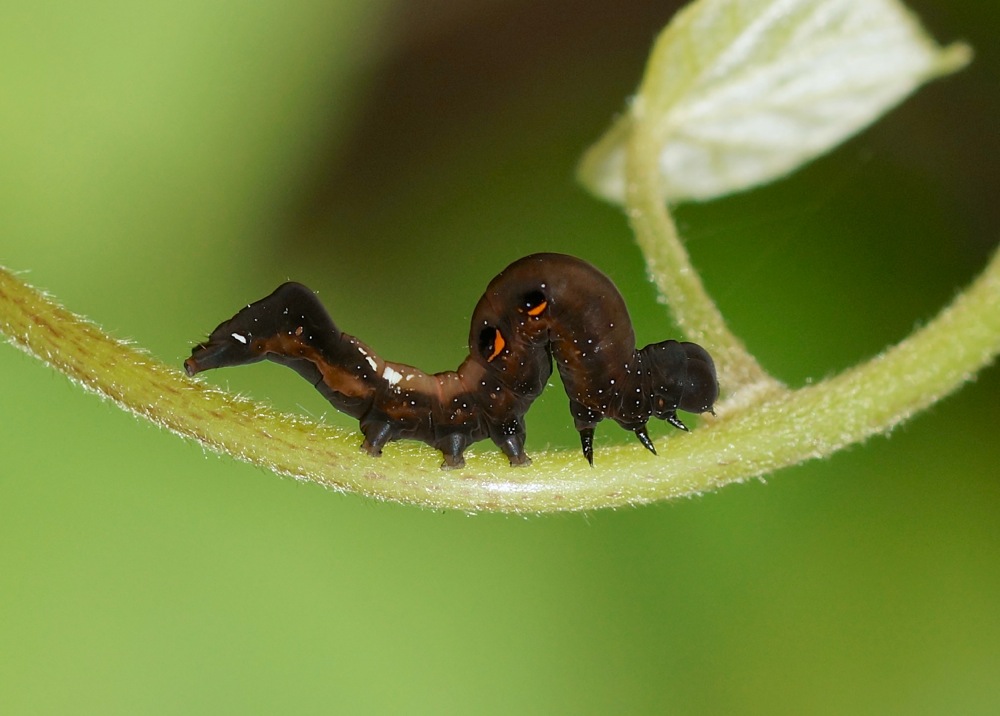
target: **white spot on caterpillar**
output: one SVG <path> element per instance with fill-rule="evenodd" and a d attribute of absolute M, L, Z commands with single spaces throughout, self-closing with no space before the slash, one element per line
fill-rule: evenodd
<path fill-rule="evenodd" d="M 367 362 L 371 367 L 372 369 L 377 371 L 377 364 L 375 360 L 371 357 L 366 354 L 365 357 Z"/>
<path fill-rule="evenodd" d="M 248 338 L 238 333 L 231 333 L 231 337 L 245 345 L 248 343 Z"/>
<path fill-rule="evenodd" d="M 383 371 L 383 378 L 391 385 L 396 385 L 403 377 L 401 373 L 394 370 L 390 366 L 386 365 Z M 374 362 L 369 359 L 374 369 Z"/>

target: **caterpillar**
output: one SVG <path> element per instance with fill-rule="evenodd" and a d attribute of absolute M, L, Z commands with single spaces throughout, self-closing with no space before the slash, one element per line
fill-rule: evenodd
<path fill-rule="evenodd" d="M 594 429 L 603 419 L 613 419 L 623 428 L 634 433 L 645 449 L 657 453 L 645 427 L 652 416 L 683 430 L 688 430 L 675 411 L 711 412 L 719 391 L 713 360 L 705 349 L 694 343 L 667 340 L 637 349 L 631 320 L 620 292 L 607 276 L 584 260 L 563 254 L 541 253 L 519 259 L 500 272 L 490 283 L 472 313 L 468 356 L 455 371 L 428 374 L 411 366 L 385 360 L 361 340 L 340 331 L 313 292 L 302 284 L 289 281 L 219 325 L 183 364 L 189 377 L 205 370 L 269 360 L 290 367 L 311 383 L 335 408 L 359 420 L 365 452 L 377 458 L 388 441 L 419 439 L 443 454 L 442 468 L 463 468 L 465 448 L 478 441 L 491 438 L 514 466 L 526 466 L 524 414 L 546 386 L 555 362 L 565 388 L 585 457 L 592 466 Z"/>

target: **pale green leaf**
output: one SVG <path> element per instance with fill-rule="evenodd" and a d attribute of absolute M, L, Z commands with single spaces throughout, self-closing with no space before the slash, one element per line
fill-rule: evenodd
<path fill-rule="evenodd" d="M 625 145 L 638 121 L 658 145 L 663 196 L 667 201 L 704 200 L 749 188 L 785 175 L 861 130 L 931 78 L 957 70 L 969 61 L 971 51 L 961 42 L 941 49 L 924 31 L 909 11 L 897 0 L 698 0 L 680 11 L 657 40 L 638 93 L 628 111 L 586 155 L 580 169 L 581 180 L 596 194 L 618 203 L 625 199 Z"/>

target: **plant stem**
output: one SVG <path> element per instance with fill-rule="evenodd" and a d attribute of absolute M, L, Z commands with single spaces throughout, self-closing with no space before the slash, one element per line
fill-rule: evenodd
<path fill-rule="evenodd" d="M 441 471 L 437 454 L 413 443 L 393 443 L 379 461 L 358 451 L 359 435 L 273 411 L 265 406 L 212 389 L 155 360 L 141 350 L 110 337 L 0 268 L 0 330 L 16 345 L 123 408 L 211 448 L 278 473 L 315 482 L 337 490 L 406 503 L 468 511 L 541 512 L 583 510 L 639 504 L 707 491 L 832 452 L 889 428 L 963 384 L 1000 352 L 1000 253 L 971 287 L 920 331 L 878 357 L 840 375 L 795 392 L 775 391 L 766 399 L 662 443 L 659 458 L 634 445 L 612 447 L 599 453 L 596 468 L 590 468 L 574 449 L 533 454 L 534 466 L 515 470 L 496 451 L 471 455 L 468 469 Z"/>
<path fill-rule="evenodd" d="M 781 384 L 764 370 L 738 337 L 729 329 L 720 311 L 705 289 L 698 273 L 694 268 L 663 198 L 662 182 L 658 160 L 660 144 L 642 118 L 642 97 L 633 104 L 633 119 L 626 152 L 626 210 L 639 246 L 644 254 L 649 274 L 659 289 L 662 301 L 669 304 L 672 314 L 689 340 L 702 344 L 714 357 L 723 391 L 730 396 L 738 391 L 758 398 L 781 389 Z"/>

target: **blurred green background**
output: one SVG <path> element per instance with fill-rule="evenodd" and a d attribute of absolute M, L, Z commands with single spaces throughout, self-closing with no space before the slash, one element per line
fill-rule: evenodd
<path fill-rule="evenodd" d="M 1000 498 L 998 368 L 891 434 L 819 462 L 696 499 L 632 510 L 528 519 L 430 512 L 330 493 L 215 456 L 101 402 L 14 348 L 0 345 L 0 713 L 648 713 L 983 714 L 1000 712 Z M 464 356 L 468 317 L 487 281 L 511 259 L 539 250 L 569 251 L 597 263 L 622 286 L 643 342 L 672 335 L 620 210 L 591 199 L 573 180 L 574 164 L 636 87 L 650 43 L 678 3 L 498 0 L 217 2 L 5 3 L 0 26 L 0 260 L 81 313 L 178 367 L 193 343 L 238 307 L 291 277 L 317 288 L 340 325 L 391 357 L 437 371 L 455 367 Z M 995 2 L 912 2 L 938 40 L 967 39 L 978 53 L 970 69 L 927 87 L 872 129 L 785 181 L 736 197 L 677 211 L 695 261 L 733 326 L 770 370 L 795 386 L 829 375 L 894 343 L 932 315 L 981 269 L 1000 236 L 999 7 Z M 214 383 L 353 428 L 292 372 L 265 365 L 208 376 Z M 551 390 L 529 416 L 529 448 L 577 444 L 560 390 Z M 599 436 L 605 443 L 629 437 L 609 425 Z M 653 434 L 667 450 L 667 428 Z"/>

